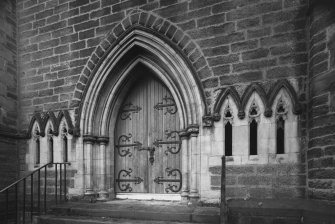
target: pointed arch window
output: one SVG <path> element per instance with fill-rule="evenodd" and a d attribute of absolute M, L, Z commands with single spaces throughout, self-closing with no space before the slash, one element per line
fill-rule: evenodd
<path fill-rule="evenodd" d="M 40 162 L 40 133 L 38 129 L 36 128 L 34 132 L 34 141 L 35 145 L 34 154 L 34 162 L 35 166 L 39 166 Z"/>
<path fill-rule="evenodd" d="M 285 121 L 287 117 L 287 105 L 283 100 L 281 97 L 278 102 L 278 104 L 276 108 L 276 153 L 279 154 L 284 154 L 285 152 Z"/>
<path fill-rule="evenodd" d="M 224 118 L 225 136 L 225 156 L 232 156 L 232 127 L 233 115 L 230 107 L 229 104 L 228 105 L 224 112 Z"/>
<path fill-rule="evenodd" d="M 258 153 L 258 126 L 260 111 L 255 101 L 253 101 L 250 107 L 249 112 L 249 151 L 250 155 L 257 155 Z"/>
<path fill-rule="evenodd" d="M 52 129 L 49 129 L 48 132 L 48 163 L 53 163 L 54 161 L 54 146 L 53 133 Z"/>

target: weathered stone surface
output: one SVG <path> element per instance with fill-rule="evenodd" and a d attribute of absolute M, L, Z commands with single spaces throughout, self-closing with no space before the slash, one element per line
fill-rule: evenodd
<path fill-rule="evenodd" d="M 333 114 L 335 102 L 334 72 L 335 62 L 333 15 L 330 7 L 324 8 L 312 7 L 307 14 L 307 1 L 276 0 L 272 1 L 250 0 L 227 1 L 213 0 L 168 1 L 134 0 L 100 0 L 96 1 L 82 0 L 36 1 L 17 1 L 17 13 L 12 13 L 4 19 L 0 18 L 0 103 L 1 107 L 0 124 L 17 128 L 16 116 L 20 115 L 25 128 L 29 122 L 28 116 L 36 111 L 59 110 L 68 107 L 79 113 L 80 99 L 90 84 L 91 77 L 95 77 L 103 58 L 108 55 L 111 48 L 123 42 L 120 38 L 133 27 L 141 27 L 139 32 L 149 31 L 147 35 L 157 35 L 166 46 L 175 50 L 195 75 L 194 83 L 199 82 L 205 96 L 208 109 L 205 113 L 211 113 L 217 99 L 219 89 L 234 86 L 241 98 L 245 88 L 251 83 L 258 83 L 270 92 L 274 82 L 285 79 L 291 83 L 303 108 L 303 113 L 298 116 L 296 139 L 300 148 L 297 157 L 302 158 L 301 164 L 281 164 L 277 166 L 249 165 L 227 167 L 227 175 L 232 177 L 229 181 L 229 190 L 234 195 L 250 193 L 258 197 L 275 197 L 286 196 L 299 197 L 303 195 L 302 184 L 308 170 L 312 171 L 319 166 L 331 170 L 334 143 L 333 128 L 335 121 Z M 212 175 L 208 188 L 216 189 L 219 184 L 220 168 L 210 167 L 208 175 Z M 19 114 L 7 109 L 18 104 L 22 107 Z M 323 198 L 316 183 L 313 187 L 316 197 Z M 319 180 L 318 175 L 323 178 L 324 173 L 312 174 L 313 180 Z M 286 186 L 275 192 L 279 182 Z M 112 80 L 113 74 L 109 74 L 108 80 Z M 247 190 L 244 186 L 251 186 L 252 190 Z M 17 88 L 15 82 L 22 83 Z M 271 122 L 274 116 L 267 118 Z M 3 113 L 4 105 L 8 105 Z M 140 37 L 137 42 L 142 44 Z M 18 72 L 23 72 L 16 78 Z M 289 94 L 292 99 L 296 96 Z M 304 163 L 305 156 L 308 163 Z M 307 145 L 304 139 L 308 139 Z"/>

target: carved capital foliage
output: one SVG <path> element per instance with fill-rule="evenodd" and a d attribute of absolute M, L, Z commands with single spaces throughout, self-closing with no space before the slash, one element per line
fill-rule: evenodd
<path fill-rule="evenodd" d="M 189 137 L 189 132 L 188 134 L 187 130 L 182 130 L 180 131 L 179 132 L 179 136 L 181 140 L 186 139 Z"/>
<path fill-rule="evenodd" d="M 244 119 L 245 117 L 245 111 L 241 110 L 239 110 L 238 115 L 239 119 Z"/>
<path fill-rule="evenodd" d="M 97 142 L 100 144 L 106 145 L 109 141 L 109 137 L 107 136 L 98 136 L 97 138 Z"/>
<path fill-rule="evenodd" d="M 83 141 L 84 143 L 93 144 L 97 141 L 97 137 L 89 134 L 85 134 L 87 135 L 83 135 Z"/>
<path fill-rule="evenodd" d="M 271 117 L 273 113 L 272 109 L 270 108 L 266 108 L 264 114 L 265 117 Z"/>
<path fill-rule="evenodd" d="M 195 124 L 192 124 L 188 126 L 187 131 L 188 132 L 190 136 L 198 136 L 199 132 L 199 125 Z"/>
<path fill-rule="evenodd" d="M 212 120 L 216 122 L 219 121 L 221 119 L 221 115 L 218 113 L 214 113 L 212 117 L 214 119 Z"/>
<path fill-rule="evenodd" d="M 203 116 L 203 126 L 208 128 L 213 126 L 213 122 L 214 122 L 213 120 L 213 116 L 207 115 L 208 116 Z"/>
<path fill-rule="evenodd" d="M 203 116 L 203 126 L 208 128 L 212 127 L 214 122 L 217 121 L 219 121 L 221 119 L 221 115 L 217 113 L 216 113 L 212 115 L 209 115 Z"/>

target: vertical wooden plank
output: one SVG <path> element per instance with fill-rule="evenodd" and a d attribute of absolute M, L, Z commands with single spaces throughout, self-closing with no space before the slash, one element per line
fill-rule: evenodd
<path fill-rule="evenodd" d="M 148 96 L 149 100 L 148 109 L 149 113 L 149 123 L 148 127 L 150 127 L 149 136 L 149 142 L 150 147 L 154 147 L 153 142 L 155 141 L 156 135 L 155 125 L 156 121 L 154 106 L 156 102 L 156 94 L 155 89 L 154 80 L 150 79 L 150 88 Z M 152 165 L 148 163 L 148 168 L 150 176 L 149 179 L 150 189 L 149 193 L 154 193 L 156 192 L 155 187 L 153 180 L 155 177 L 155 168 L 158 162 L 159 162 L 159 158 L 157 148 L 155 148 L 154 157 L 154 162 Z"/>
<path fill-rule="evenodd" d="M 158 168 L 156 172 L 156 176 L 164 177 L 165 170 L 166 166 L 166 158 L 164 152 L 164 145 L 160 147 L 158 147 L 158 151 L 159 161 Z M 164 112 L 164 108 L 163 110 L 159 110 L 157 114 L 157 119 L 159 131 L 158 129 L 157 132 L 158 134 L 157 139 L 162 140 L 164 140 L 164 131 L 165 133 L 164 124 L 165 117 Z M 158 95 L 157 103 L 164 103 L 163 99 L 164 95 L 164 88 L 161 83 L 157 82 L 157 89 L 156 91 L 158 92 L 157 97 Z M 157 188 L 157 193 L 164 193 L 164 183 L 162 184 L 156 184 Z"/>
<path fill-rule="evenodd" d="M 132 157 L 120 157 L 115 151 L 115 159 L 116 169 L 115 176 L 117 177 L 118 172 L 122 169 L 128 170 L 130 167 L 133 171 L 130 178 L 140 177 L 145 181 L 137 185 L 131 183 L 134 192 L 147 193 L 165 193 L 165 189 L 169 183 L 156 184 L 153 179 L 157 177 L 172 178 L 176 178 L 172 176 L 167 177 L 166 168 L 168 167 L 172 169 L 180 169 L 180 157 L 181 153 L 175 154 L 168 153 L 168 155 L 164 154 L 168 146 L 174 146 L 165 144 L 158 147 L 153 145 L 155 140 L 170 141 L 179 139 L 167 138 L 165 130 L 172 131 L 179 131 L 179 119 L 178 112 L 174 114 L 166 113 L 168 108 L 161 108 L 160 110 L 153 108 L 159 103 L 169 103 L 162 98 L 172 96 L 170 92 L 162 82 L 148 73 L 138 79 L 135 86 L 131 88 L 129 93 L 125 99 L 123 105 L 130 102 L 135 106 L 139 106 L 143 109 L 137 113 L 131 113 L 131 119 L 123 120 L 118 115 L 115 140 L 117 141 L 119 136 L 132 134 L 131 143 L 137 141 L 142 142 L 142 148 L 155 147 L 154 162 L 152 166 L 149 161 L 150 152 L 146 150 L 138 151 L 131 147 Z M 115 192 L 120 192 L 117 186 Z"/>
<path fill-rule="evenodd" d="M 168 141 L 166 134 L 167 133 L 165 132 L 170 130 L 169 123 L 170 114 L 166 112 L 168 108 L 164 108 L 162 111 L 163 118 L 162 125 L 162 140 L 164 141 Z M 165 178 L 171 178 L 167 176 L 166 168 L 169 168 L 170 166 L 170 156 L 165 154 L 165 152 L 167 149 L 168 145 L 162 145 L 161 150 L 162 148 L 162 153 L 161 155 L 163 159 L 162 164 L 164 164 L 164 166 L 162 168 L 162 176 Z M 166 89 L 163 86 L 162 91 L 162 99 L 168 96 Z M 168 184 L 166 181 L 162 186 L 162 193 L 166 193 L 165 190 Z M 169 102 L 165 101 L 164 101 L 165 104 Z"/>

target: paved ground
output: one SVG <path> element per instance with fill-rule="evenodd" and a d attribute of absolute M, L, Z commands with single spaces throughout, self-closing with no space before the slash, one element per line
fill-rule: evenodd
<path fill-rule="evenodd" d="M 189 224 L 192 220 L 198 223 L 218 223 L 212 219 L 218 220 L 219 208 L 209 207 L 198 207 L 190 206 L 185 203 L 169 201 L 151 201 L 129 200 L 112 200 L 114 201 L 90 203 L 88 201 L 74 202 L 68 202 L 63 204 L 59 204 L 53 207 L 50 214 L 40 217 L 41 224 L 109 224 L 113 223 L 128 224 Z M 170 220 L 168 221 L 154 221 L 156 220 Z"/>
<path fill-rule="evenodd" d="M 154 209 L 154 212 L 171 213 L 169 214 L 178 213 L 187 213 L 192 214 L 190 213 L 203 214 L 208 214 L 219 215 L 219 207 L 204 207 L 198 206 L 196 207 L 190 206 L 183 202 L 169 201 L 158 201 L 124 200 L 112 200 L 114 201 L 102 202 L 104 203 L 98 202 L 94 203 L 82 202 L 69 202 L 62 205 L 58 205 L 57 208 L 84 209 L 105 210 L 140 211 L 144 211 L 142 212 L 148 211 L 152 212 Z"/>
<path fill-rule="evenodd" d="M 53 219 L 57 219 L 57 221 L 61 223 L 63 222 L 65 223 L 70 222 L 74 224 L 80 223 L 82 222 L 81 220 L 85 220 L 85 224 L 89 224 L 90 222 L 96 224 L 116 224 L 114 223 L 123 224 L 191 224 L 193 223 L 185 222 L 181 222 L 161 221 L 157 221 L 143 220 L 123 219 L 105 218 L 103 217 L 92 219 L 92 217 L 86 217 L 82 216 L 78 217 L 66 217 L 48 216 L 50 217 L 45 217 L 50 221 Z M 78 219 L 79 217 L 80 219 L 79 221 Z"/>

